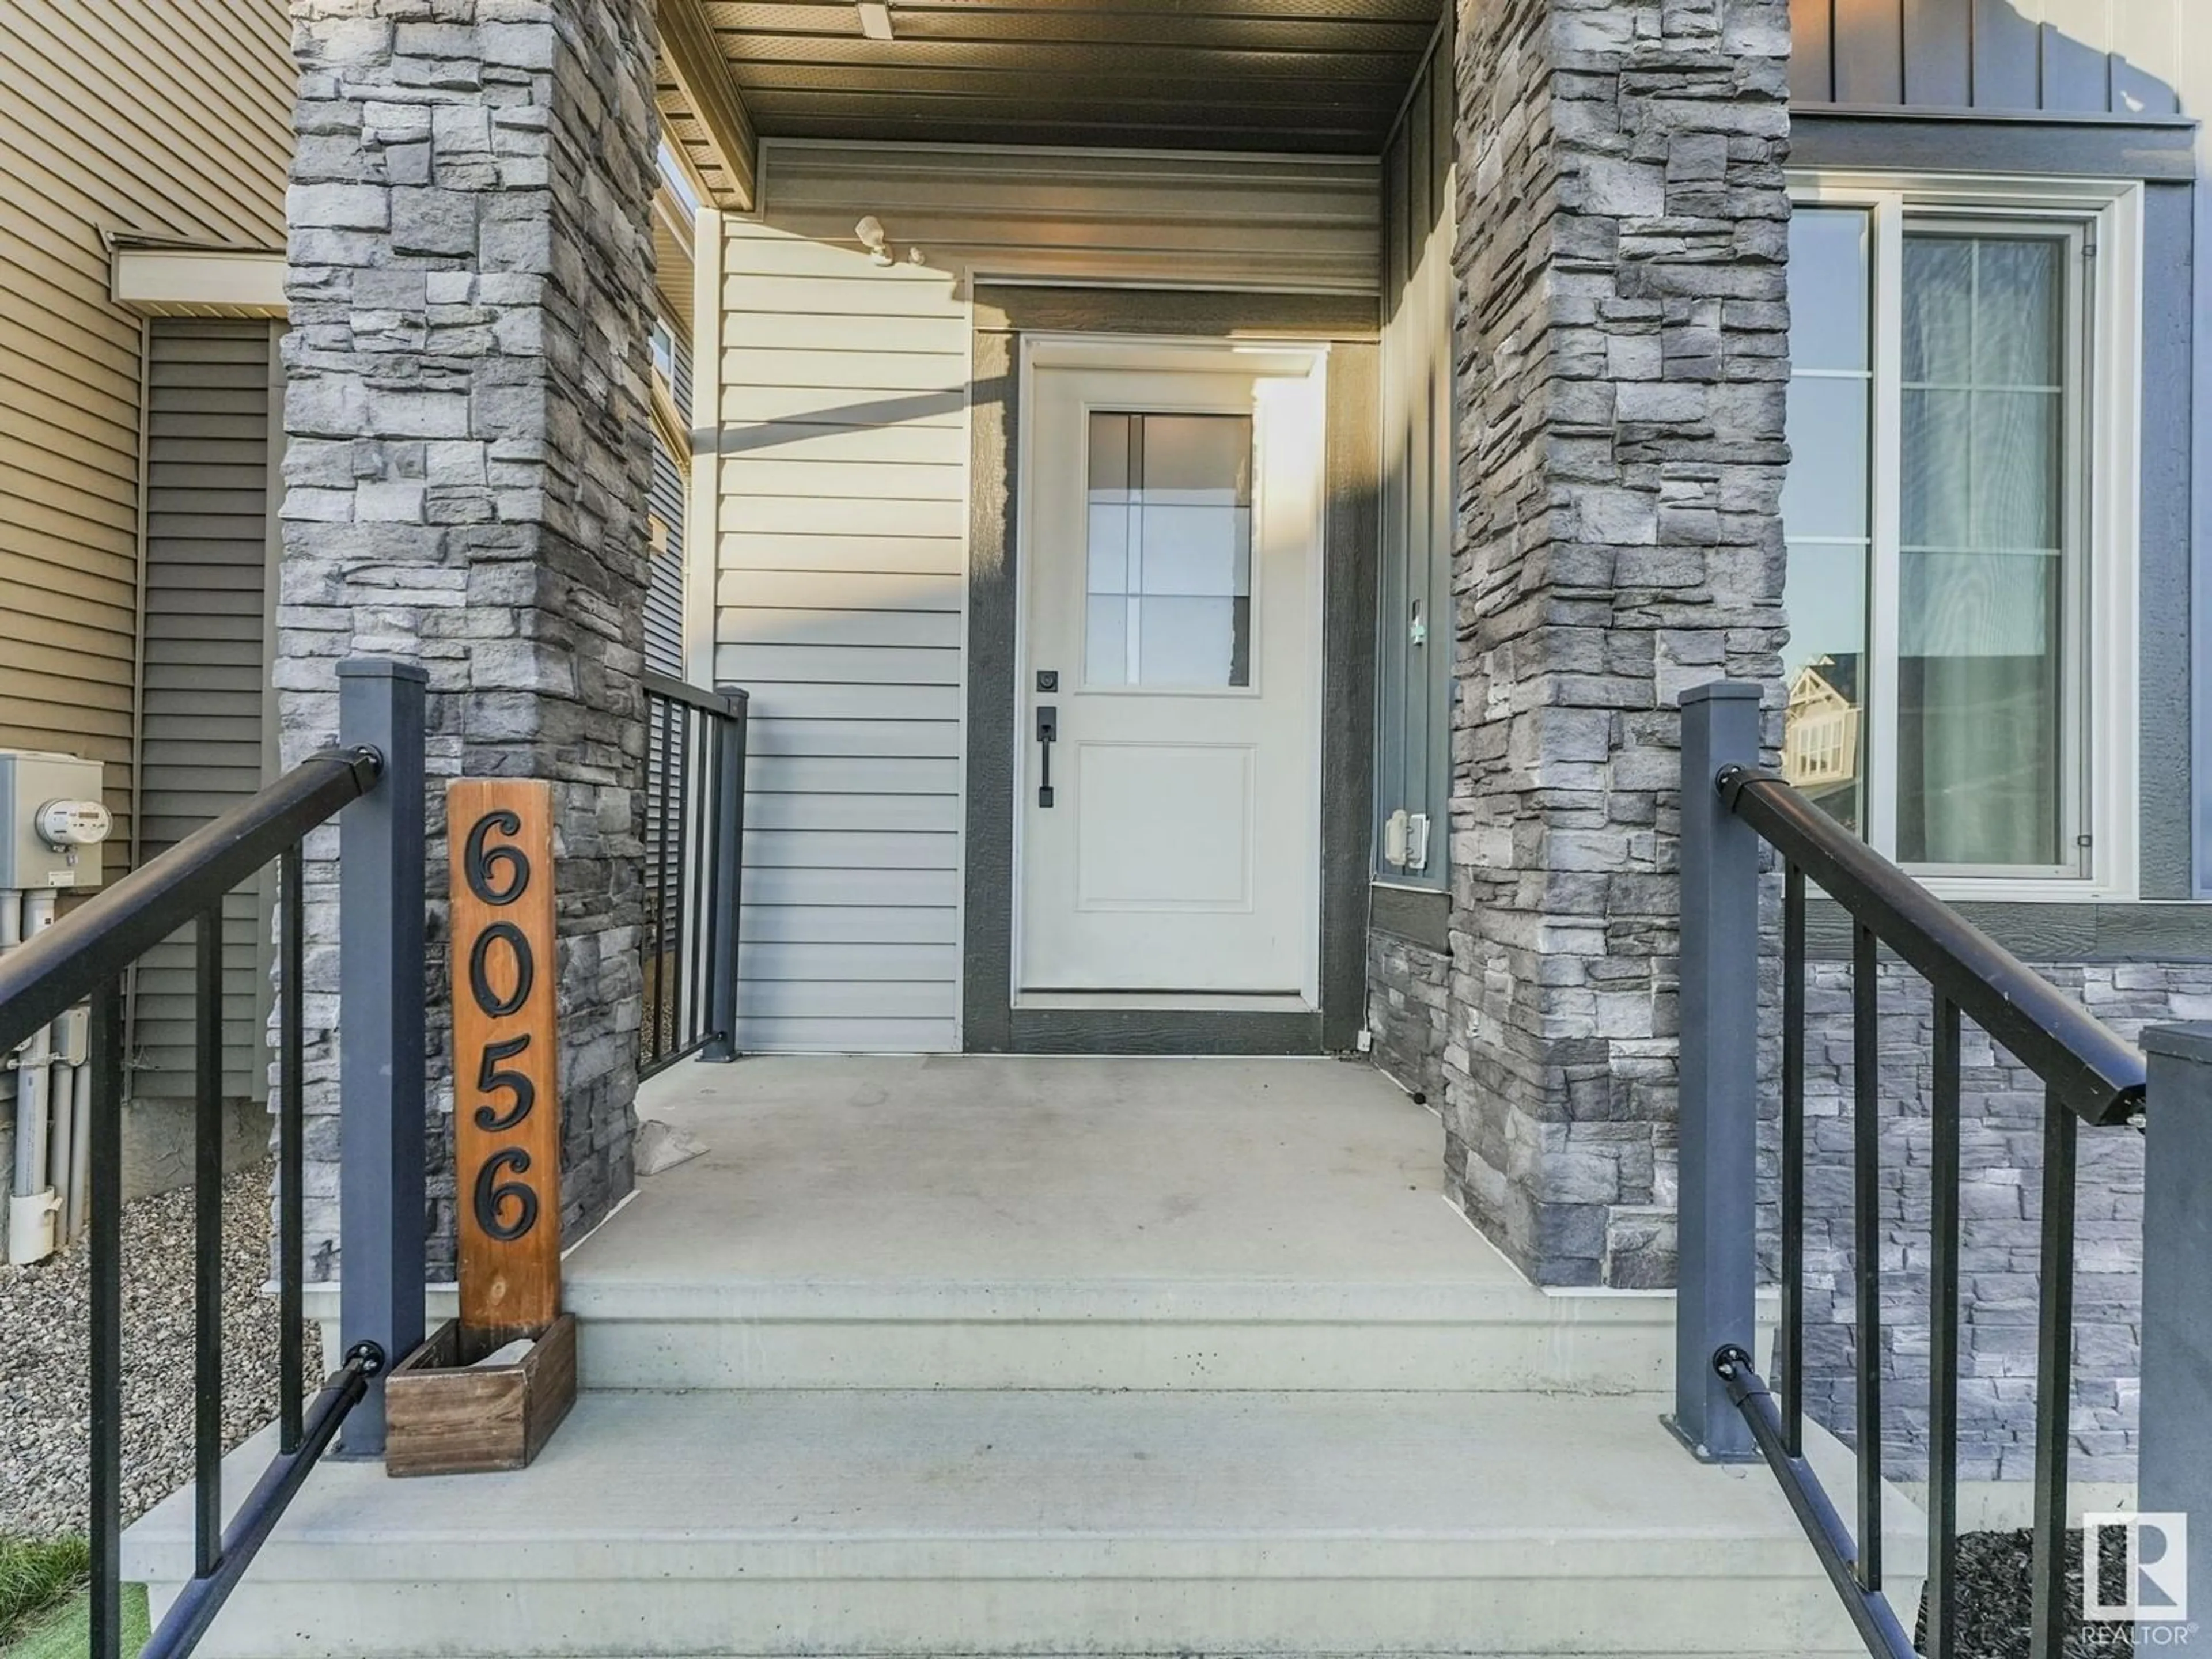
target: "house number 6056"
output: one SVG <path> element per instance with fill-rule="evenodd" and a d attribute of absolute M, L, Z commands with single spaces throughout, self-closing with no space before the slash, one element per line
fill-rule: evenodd
<path fill-rule="evenodd" d="M 477 1007 L 489 1020 L 511 1018 L 525 1007 L 535 986 L 536 965 L 529 935 L 513 921 L 501 919 L 484 926 L 470 947 L 467 973 L 469 993 Z M 514 904 L 527 891 L 532 873 L 529 857 L 519 846 L 486 844 L 489 834 L 518 835 L 522 819 L 512 810 L 498 809 L 483 814 L 468 831 L 464 853 L 464 874 L 471 894 L 486 905 L 500 908 Z M 501 1180 L 503 1172 L 524 1176 L 532 1166 L 528 1151 L 511 1146 L 491 1152 L 477 1171 L 471 1194 L 475 1220 L 487 1236 L 505 1243 L 525 1237 L 537 1223 L 540 1205 L 533 1188 L 520 1180 Z M 477 1129 L 495 1133 L 514 1129 L 529 1117 L 536 1103 L 537 1088 L 531 1076 L 502 1065 L 528 1053 L 533 1037 L 526 1031 L 505 1039 L 484 1042 L 478 1052 L 474 1084 L 482 1094 L 509 1096 L 505 1111 L 489 1099 L 476 1106 L 472 1118 Z M 503 994 L 493 988 L 492 967 L 495 956 L 504 956 L 511 973 L 511 989 Z"/>

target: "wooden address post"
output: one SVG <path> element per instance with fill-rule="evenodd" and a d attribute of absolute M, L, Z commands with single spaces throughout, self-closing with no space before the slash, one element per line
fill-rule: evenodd
<path fill-rule="evenodd" d="M 537 781 L 459 780 L 448 786 L 451 872 L 459 1311 L 465 1347 L 495 1348 L 514 1337 L 539 1334 L 559 1313 L 560 1226 L 558 1180 L 560 1137 L 555 1012 L 556 984 L 550 785 Z"/>
<path fill-rule="evenodd" d="M 395 1370 L 389 1382 L 387 1470 L 396 1474 L 520 1468 L 527 1463 L 574 1401 L 574 1325 L 560 1310 L 560 1115 L 551 785 L 535 780 L 457 780 L 447 787 L 451 879 L 459 1316 Z M 536 1340 L 519 1364 L 465 1370 L 510 1340 Z"/>

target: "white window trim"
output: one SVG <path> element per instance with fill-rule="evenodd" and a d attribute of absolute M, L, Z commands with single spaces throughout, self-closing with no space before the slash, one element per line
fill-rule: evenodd
<path fill-rule="evenodd" d="M 2140 181 L 1917 173 L 1792 171 L 1791 198 L 1804 205 L 1866 207 L 1876 216 L 1872 283 L 1875 344 L 1871 528 L 1875 546 L 1869 605 L 1880 638 L 1896 638 L 1895 557 L 1901 537 L 1899 446 L 1902 422 L 1901 232 L 1903 216 L 1955 214 L 1966 219 L 2046 220 L 2085 228 L 2098 250 L 2083 309 L 2090 366 L 2083 407 L 2087 498 L 2082 516 L 2087 695 L 2079 781 L 2090 856 L 2085 875 L 2017 876 L 1931 875 L 1922 879 L 1931 892 L 1948 900 L 2070 902 L 2134 900 L 2140 883 L 2139 605 L 2142 346 L 2143 190 Z M 1896 792 L 1893 779 L 1875 775 L 1896 756 L 1896 659 L 1869 652 L 1874 702 L 1868 797 L 1873 845 L 1894 854 Z"/>

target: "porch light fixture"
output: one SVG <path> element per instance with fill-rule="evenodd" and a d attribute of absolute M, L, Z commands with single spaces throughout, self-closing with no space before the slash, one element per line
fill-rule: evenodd
<path fill-rule="evenodd" d="M 871 215 L 861 218 L 854 227 L 855 235 L 864 248 L 868 251 L 872 263 L 880 266 L 889 266 L 895 262 L 888 246 L 885 229 L 878 218 Z"/>
<path fill-rule="evenodd" d="M 866 39 L 889 42 L 894 39 L 890 20 L 888 0 L 858 0 L 856 9 L 861 32 Z"/>

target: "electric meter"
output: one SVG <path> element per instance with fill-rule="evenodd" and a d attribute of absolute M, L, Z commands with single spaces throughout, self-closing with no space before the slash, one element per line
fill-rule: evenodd
<path fill-rule="evenodd" d="M 112 829 L 111 815 L 100 803 L 102 787 L 101 764 L 68 755 L 0 750 L 0 890 L 92 888 L 100 884 L 102 860 L 99 849 Z"/>

